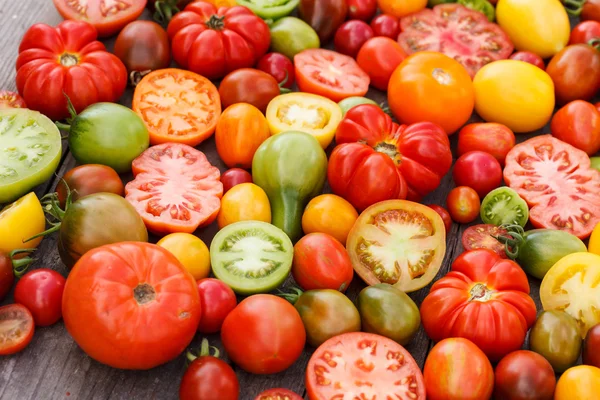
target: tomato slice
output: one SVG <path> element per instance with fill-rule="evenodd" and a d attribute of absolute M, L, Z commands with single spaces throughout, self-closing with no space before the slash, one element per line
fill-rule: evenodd
<path fill-rule="evenodd" d="M 275 388 L 273 389 L 269 389 L 259 394 L 254 400 L 304 400 L 301 396 L 287 389 L 279 388 Z"/>
<path fill-rule="evenodd" d="M 361 214 L 349 234 L 347 241 L 347 249 L 355 270 L 367 284 L 372 285 L 384 282 L 394 285 L 403 291 L 410 292 L 420 289 L 430 283 L 439 271 L 446 251 L 446 237 L 444 221 L 436 211 L 422 204 L 404 200 L 389 200 L 374 204 Z"/>
<path fill-rule="evenodd" d="M 550 135 L 544 135 L 535 137 L 517 145 L 507 154 L 504 181 L 525 200 L 530 208 L 530 221 L 534 227 L 551 229 L 564 230 L 582 239 L 587 238 L 600 220 L 600 172 L 591 168 L 590 160 L 586 153 Z"/>
<path fill-rule="evenodd" d="M 192 233 L 200 226 L 210 224 L 216 217 L 220 208 L 220 202 L 223 192 L 219 169 L 211 165 L 204 153 L 184 144 L 168 143 L 151 147 L 133 161 L 132 168 L 135 179 L 127 184 L 125 188 L 126 199 L 135 207 L 150 231 L 159 234 L 179 232 Z"/>
<path fill-rule="evenodd" d="M 28 108 L 24 100 L 18 93 L 4 90 L 0 90 L 0 109 L 7 108 Z"/>
<path fill-rule="evenodd" d="M 322 49 L 308 49 L 297 54 L 294 58 L 295 71 L 297 83 L 300 91 L 322 95 L 336 102 L 352 96 L 364 96 L 368 91 L 370 80 L 369 76 L 361 69 L 353 58 L 330 50 Z"/>
<path fill-rule="evenodd" d="M 426 400 L 426 391 L 422 374 L 416 362 L 407 350 L 399 344 L 390 339 L 379 335 L 368 333 L 353 332 L 340 335 L 332 338 L 322 344 L 313 354 L 308 364 L 306 372 L 306 380 L 307 392 L 310 399 L 343 399 L 351 392 L 354 399 L 386 399 L 409 400 Z"/>
<path fill-rule="evenodd" d="M 214 134 L 221 111 L 220 97 L 217 88 L 207 79 L 202 76 L 192 72 L 173 68 L 155 71 L 145 76 L 136 87 L 132 103 L 132 108 L 143 120 L 149 131 L 151 144 L 159 144 L 171 142 L 187 144 L 194 147 Z"/>
<path fill-rule="evenodd" d="M 462 244 L 465 251 L 480 249 L 487 249 L 492 251 L 503 258 L 508 258 L 505 249 L 505 244 L 502 243 L 494 238 L 500 235 L 507 235 L 507 230 L 491 224 L 479 224 L 470 227 L 465 230 L 462 237 Z"/>
<path fill-rule="evenodd" d="M 20 304 L 10 304 L 0 308 L 0 355 L 8 355 L 16 353 L 24 349 L 32 340 L 34 333 L 34 322 L 33 317 L 29 310 L 24 306 Z"/>

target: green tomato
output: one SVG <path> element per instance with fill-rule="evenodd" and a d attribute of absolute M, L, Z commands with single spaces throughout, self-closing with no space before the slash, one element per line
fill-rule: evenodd
<path fill-rule="evenodd" d="M 81 164 L 99 164 L 106 165 L 121 173 L 131 171 L 131 162 L 149 147 L 149 133 L 142 119 L 130 109 L 121 105 L 113 103 L 96 103 L 87 108 L 73 119 L 69 129 L 69 147 L 75 159 Z"/>
<path fill-rule="evenodd" d="M 295 55 L 307 49 L 320 47 L 320 40 L 317 34 L 313 28 L 305 22 L 298 18 L 294 17 L 285 17 L 272 24 L 270 28 L 271 34 L 271 47 L 272 51 L 281 53 L 293 60 Z"/>
<path fill-rule="evenodd" d="M 495 22 L 495 9 L 493 5 L 489 1 L 485 0 L 458 0 L 458 4 L 462 5 L 473 10 L 478 11 L 482 13 L 487 17 L 490 22 Z"/>
<path fill-rule="evenodd" d="M 237 4 L 249 8 L 257 15 L 264 19 L 270 19 L 275 20 L 289 15 L 298 5 L 300 0 L 236 0 Z"/>
<path fill-rule="evenodd" d="M 428 4 L 427 2 L 428 7 L 433 7 L 440 4 L 452 3 L 456 3 L 457 0 L 428 0 Z"/>
<path fill-rule="evenodd" d="M 600 157 L 592 157 L 590 158 L 591 164 L 591 168 L 596 169 L 596 170 L 600 171 Z"/>
<path fill-rule="evenodd" d="M 371 99 L 365 97 L 353 96 L 354 97 L 349 97 L 342 100 L 338 103 L 339 107 L 343 110 L 342 111 L 344 117 L 348 111 L 352 108 L 359 105 L 366 104 L 370 104 L 380 106 L 380 105 Z"/>
<path fill-rule="evenodd" d="M 525 226 L 529 217 L 529 211 L 527 203 L 520 197 L 516 191 L 508 187 L 500 187 L 493 190 L 486 195 L 481 204 L 480 213 L 481 218 L 484 223 L 498 226 L 503 225 L 516 225 Z"/>
<path fill-rule="evenodd" d="M 12 202 L 30 191 L 36 186 L 50 179 L 58 166 L 62 154 L 61 137 L 59 130 L 52 121 L 39 112 L 20 108 L 0 109 L 0 204 Z"/>

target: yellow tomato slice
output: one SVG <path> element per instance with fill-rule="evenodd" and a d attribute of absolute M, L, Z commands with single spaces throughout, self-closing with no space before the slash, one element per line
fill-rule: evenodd
<path fill-rule="evenodd" d="M 42 239 L 41 237 L 25 243 L 23 241 L 44 231 L 46 222 L 44 212 L 40 203 L 35 193 L 31 192 L 5 207 L 0 212 L 0 252 L 8 253 L 16 249 L 25 249 L 34 248 L 38 246 Z"/>

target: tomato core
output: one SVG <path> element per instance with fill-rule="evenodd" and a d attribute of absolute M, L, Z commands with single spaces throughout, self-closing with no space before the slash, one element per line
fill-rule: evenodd
<path fill-rule="evenodd" d="M 435 68 L 432 73 L 432 77 L 439 83 L 442 85 L 448 85 L 450 84 L 452 80 L 450 74 L 447 73 L 447 72 L 440 68 Z"/>
<path fill-rule="evenodd" d="M 470 293 L 470 297 L 468 301 L 475 301 L 486 302 L 490 300 L 492 296 L 493 291 L 488 288 L 483 283 L 477 283 L 471 288 Z"/>
<path fill-rule="evenodd" d="M 142 305 L 146 304 L 155 300 L 156 294 L 155 290 L 152 286 L 147 283 L 143 283 L 136 286 L 133 290 L 135 299 L 138 305 Z"/>
<path fill-rule="evenodd" d="M 401 153 L 397 151 L 397 148 L 395 144 L 384 142 L 380 142 L 382 143 L 377 143 L 374 147 L 375 151 L 385 154 L 390 157 L 395 164 L 398 165 L 401 163 Z"/>
<path fill-rule="evenodd" d="M 210 29 L 219 31 L 223 29 L 224 27 L 224 22 L 225 16 L 222 16 L 212 15 L 208 21 L 206 22 L 206 26 Z"/>
<path fill-rule="evenodd" d="M 323 129 L 329 124 L 330 116 L 326 110 L 313 106 L 305 106 L 295 103 L 291 103 L 281 107 L 278 111 L 277 116 L 280 121 L 289 125 L 300 124 L 303 126 L 313 129 Z"/>
<path fill-rule="evenodd" d="M 71 67 L 76 65 L 80 62 L 77 56 L 73 54 L 67 53 L 65 53 L 61 55 L 59 60 L 61 65 L 65 66 L 66 67 Z"/>

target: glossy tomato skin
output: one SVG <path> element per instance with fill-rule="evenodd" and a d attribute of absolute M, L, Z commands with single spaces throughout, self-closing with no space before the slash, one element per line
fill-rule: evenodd
<path fill-rule="evenodd" d="M 407 15 L 415 13 L 424 9 L 427 4 L 427 0 L 377 0 L 379 8 L 381 9 L 383 13 L 393 15 L 399 18 L 405 17 Z"/>
<path fill-rule="evenodd" d="M 571 368 L 563 373 L 557 383 L 554 400 L 569 400 L 573 399 L 584 400 L 595 400 L 600 390 L 600 368 L 580 365 Z"/>
<path fill-rule="evenodd" d="M 534 53 L 527 51 L 518 51 L 511 55 L 508 59 L 514 60 L 523 61 L 531 64 L 545 70 L 545 65 L 544 61 L 541 57 Z"/>
<path fill-rule="evenodd" d="M 484 198 L 487 193 L 501 185 L 502 179 L 502 168 L 499 162 L 490 154 L 480 151 L 472 151 L 461 155 L 454 165 L 453 174 L 453 179 L 458 186 L 466 186 L 475 190 L 480 198 Z"/>
<path fill-rule="evenodd" d="M 574 44 L 566 47 L 554 56 L 549 63 L 546 70 L 554 82 L 556 99 L 558 104 L 565 104 L 574 100 L 590 100 L 596 93 L 600 87 L 600 51 L 589 45 L 585 44 Z"/>
<path fill-rule="evenodd" d="M 295 82 L 295 73 L 292 61 L 286 56 L 280 53 L 272 52 L 264 55 L 258 62 L 256 68 L 273 76 L 280 85 L 285 88 L 291 89 Z"/>
<path fill-rule="evenodd" d="M 279 388 L 275 388 L 273 389 L 269 389 L 259 394 L 254 400 L 303 400 L 301 396 L 287 389 Z"/>
<path fill-rule="evenodd" d="M 94 193 L 105 192 L 113 193 L 122 196 L 124 191 L 124 187 L 120 177 L 115 170 L 107 166 L 96 164 L 87 164 L 73 168 L 67 172 L 57 186 L 56 190 L 61 207 L 65 206 L 67 195 L 67 187 L 71 191 L 72 201 L 76 201 L 80 198 Z"/>
<path fill-rule="evenodd" d="M 337 52 L 356 58 L 359 51 L 365 42 L 374 37 L 373 29 L 366 23 L 360 20 L 349 20 L 351 21 L 344 22 L 336 31 L 334 39 L 334 45 Z"/>
<path fill-rule="evenodd" d="M 116 102 L 123 94 L 127 84 L 127 70 L 121 61 L 114 55 L 106 51 L 105 45 L 98 41 L 96 29 L 87 22 L 66 20 L 55 28 L 44 24 L 35 24 L 25 33 L 19 47 L 19 55 L 16 65 L 17 73 L 16 82 L 18 90 L 30 109 L 39 111 L 54 120 L 59 120 L 70 116 L 65 95 L 69 97 L 77 113 L 82 112 L 89 105 L 100 102 Z M 52 76 L 52 80 L 47 80 L 48 76 Z"/>
<path fill-rule="evenodd" d="M 346 18 L 348 10 L 347 0 L 301 0 L 298 9 L 300 18 L 309 24 L 317 33 L 321 42 L 325 43 L 331 39 L 338 28 Z"/>
<path fill-rule="evenodd" d="M 507 355 L 499 362 L 495 370 L 494 399 L 501 400 L 552 400 L 556 383 L 556 378 L 551 365 L 545 358 L 534 352 L 526 350 L 518 350 Z"/>
<path fill-rule="evenodd" d="M 240 391 L 238 379 L 232 367 L 224 361 L 218 358 L 211 356 L 202 356 L 195 359 L 186 370 L 182 379 L 179 390 L 179 400 L 238 400 Z"/>
<path fill-rule="evenodd" d="M 17 353 L 27 347 L 33 338 L 35 326 L 32 314 L 24 305 L 18 304 L 11 304 L 0 307 L 0 318 L 4 321 L 8 321 L 0 328 L 0 355 L 3 356 Z"/>
<path fill-rule="evenodd" d="M 398 18 L 392 15 L 386 14 L 381 14 L 372 19 L 371 24 L 370 24 L 374 32 L 375 36 L 384 36 L 396 40 L 400 32 L 400 26 Z"/>
<path fill-rule="evenodd" d="M 348 19 L 356 19 L 366 21 L 370 21 L 374 16 L 377 10 L 377 0 L 347 0 L 348 8 Z"/>
<path fill-rule="evenodd" d="M 237 300 L 235 294 L 232 289 L 223 282 L 217 279 L 211 278 L 208 278 L 197 281 L 198 289 L 202 306 L 202 315 L 198 327 L 198 331 L 202 333 L 214 333 L 219 332 L 226 317 L 237 305 Z"/>
<path fill-rule="evenodd" d="M 452 226 L 452 220 L 448 211 L 443 207 L 438 205 L 432 204 L 431 204 L 427 206 L 429 207 L 436 211 L 442 218 L 445 228 L 447 235 L 450 231 Z"/>
<path fill-rule="evenodd" d="M 482 151 L 495 157 L 502 167 L 504 165 L 506 156 L 510 150 L 515 146 L 516 140 L 514 133 L 509 128 L 504 125 L 496 123 L 475 123 L 464 126 L 460 131 L 458 137 L 458 155 L 461 156 L 472 151 Z"/>
<path fill-rule="evenodd" d="M 386 91 L 393 72 L 407 56 L 403 49 L 396 41 L 386 37 L 376 37 L 366 41 L 358 51 L 357 60 L 358 65 L 369 75 L 371 85 L 379 90 Z"/>
<path fill-rule="evenodd" d="M 36 325 L 41 327 L 53 325 L 62 317 L 62 298 L 66 280 L 62 275 L 52 269 L 42 268 L 27 273 L 16 283 L 14 296 L 15 302 L 24 305 L 32 314 Z"/>
<path fill-rule="evenodd" d="M 271 223 L 272 219 L 270 202 L 268 197 L 264 190 L 256 184 L 250 183 L 243 183 L 234 187 L 227 192 L 221 200 L 221 207 L 217 218 L 217 222 L 219 229 L 237 222 L 244 221 L 259 221 Z"/>
<path fill-rule="evenodd" d="M 593 104 L 580 100 L 576 100 L 567 104 L 563 107 L 553 116 L 550 127 L 553 136 L 585 152 L 591 157 L 600 150 L 600 113 Z"/>
<path fill-rule="evenodd" d="M 356 209 L 347 201 L 339 196 L 332 194 L 323 194 L 312 199 L 306 207 L 302 219 L 302 229 L 305 234 L 320 232 L 328 234 L 332 236 L 345 246 L 348 234 L 352 228 L 358 217 Z"/>
<path fill-rule="evenodd" d="M 583 364 L 590 365 L 595 367 L 600 368 L 600 353 L 598 350 L 600 347 L 600 323 L 588 330 L 585 339 L 583 343 L 582 360 Z"/>
<path fill-rule="evenodd" d="M 4 90 L 0 90 L 0 109 L 7 108 L 28 108 L 23 98 L 18 93 L 10 91 Z"/>
<path fill-rule="evenodd" d="M 480 198 L 475 190 L 466 186 L 460 186 L 451 190 L 447 197 L 446 204 L 452 220 L 458 223 L 466 224 L 472 222 L 479 216 L 480 210 Z"/>
<path fill-rule="evenodd" d="M 225 108 L 237 103 L 250 103 L 264 114 L 270 101 L 280 94 L 280 88 L 276 79 L 271 75 L 265 72 L 255 69 L 249 68 L 242 68 L 234 71 L 228 74 L 221 82 L 219 86 L 219 93 L 223 107 Z"/>
<path fill-rule="evenodd" d="M 576 25 L 571 32 L 569 43 L 569 45 L 582 43 L 583 44 L 587 44 L 593 39 L 600 39 L 600 22 L 591 20 L 587 21 L 584 21 Z"/>
<path fill-rule="evenodd" d="M 0 252 L 0 301 L 2 301 L 10 291 L 12 288 L 15 278 L 12 259 L 9 255 Z"/>
<path fill-rule="evenodd" d="M 244 183 L 252 183 L 252 178 L 251 174 L 247 171 L 243 169 L 239 168 L 231 168 L 223 173 L 220 178 L 223 185 L 223 195 L 233 187 L 239 184 Z"/>
<path fill-rule="evenodd" d="M 580 17 L 582 21 L 589 20 L 600 21 L 600 0 L 586 0 L 583 6 L 582 12 Z"/>

